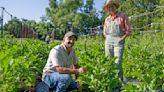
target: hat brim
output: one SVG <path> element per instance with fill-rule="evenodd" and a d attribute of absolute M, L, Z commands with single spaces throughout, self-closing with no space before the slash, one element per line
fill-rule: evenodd
<path fill-rule="evenodd" d="M 78 37 L 76 34 L 72 34 L 70 35 L 65 35 L 63 39 L 66 39 L 64 38 L 74 36 L 77 41 Z"/>
<path fill-rule="evenodd" d="M 76 35 L 72 35 L 70 36 L 74 36 L 77 41 L 78 37 L 77 35 Z"/>
<path fill-rule="evenodd" d="M 115 5 L 118 10 L 119 6 L 119 3 L 109 2 L 111 3 L 106 4 L 103 6 L 103 10 L 106 12 L 109 10 L 107 6 Z"/>

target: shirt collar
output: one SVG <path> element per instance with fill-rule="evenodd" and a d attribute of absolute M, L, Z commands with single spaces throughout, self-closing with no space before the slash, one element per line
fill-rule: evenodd
<path fill-rule="evenodd" d="M 64 43 L 61 44 L 65 52 L 68 53 L 66 46 L 65 47 Z M 70 53 L 73 51 L 73 47 L 72 49 Z"/>
<path fill-rule="evenodd" d="M 117 12 L 115 14 L 110 16 L 110 17 L 112 20 L 113 21 L 117 18 L 119 14 L 117 10 Z"/>

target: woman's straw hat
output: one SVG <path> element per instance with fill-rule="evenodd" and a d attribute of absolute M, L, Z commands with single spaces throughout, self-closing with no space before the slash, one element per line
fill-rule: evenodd
<path fill-rule="evenodd" d="M 118 7 L 119 9 L 119 1 L 117 0 L 107 0 L 104 6 L 103 5 L 103 10 L 106 11 L 108 10 L 108 7 L 107 6 L 115 5 L 117 9 Z"/>

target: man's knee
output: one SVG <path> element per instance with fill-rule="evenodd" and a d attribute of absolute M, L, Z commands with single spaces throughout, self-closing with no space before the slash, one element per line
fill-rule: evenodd
<path fill-rule="evenodd" d="M 71 75 L 67 74 L 60 74 L 59 77 L 60 75 L 59 79 L 62 80 L 68 81 L 68 82 L 72 80 L 72 79 Z"/>
<path fill-rule="evenodd" d="M 48 92 L 49 90 L 49 86 L 42 81 L 43 82 L 39 82 L 36 86 L 36 92 Z"/>

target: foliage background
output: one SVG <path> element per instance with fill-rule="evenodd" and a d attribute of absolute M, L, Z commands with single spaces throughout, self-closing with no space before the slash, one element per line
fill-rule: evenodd
<path fill-rule="evenodd" d="M 45 9 L 46 11 L 46 15 L 40 18 L 43 21 L 37 22 L 24 19 L 20 19 L 14 18 L 10 21 L 4 26 L 4 31 L 11 34 L 18 33 L 22 32 L 22 26 L 25 25 L 31 28 L 36 33 L 41 35 L 41 38 L 38 38 L 43 40 L 45 38 L 46 34 L 50 34 L 51 32 L 55 32 L 56 39 L 62 39 L 63 36 L 65 32 L 70 31 L 70 30 L 80 34 L 80 33 L 84 34 L 88 34 L 93 31 L 100 27 L 102 29 L 105 17 L 109 15 L 103 11 L 97 11 L 95 7 L 94 6 L 94 0 L 49 0 L 49 6 Z M 133 32 L 159 30 L 163 30 L 164 10 L 163 5 L 164 7 L 164 1 L 162 0 L 120 0 L 120 6 L 118 10 L 126 13 L 129 17 L 132 26 Z M 13 36 L 17 37 L 16 35 Z M 95 29 L 92 28 L 97 28 Z"/>
<path fill-rule="evenodd" d="M 122 85 L 122 91 L 125 92 L 130 90 L 141 91 L 164 90 L 164 68 L 163 70 L 164 64 L 164 50 L 163 46 L 164 42 L 162 38 L 164 37 L 163 31 L 158 33 L 155 33 L 150 35 L 150 33 L 143 34 L 139 35 L 134 35 L 128 38 L 126 44 L 123 62 L 124 74 L 127 79 L 137 81 L 137 85 L 131 82 L 125 85 L 119 80 L 117 76 L 119 70 L 117 66 L 118 65 L 114 65 L 114 60 L 109 60 L 111 59 L 105 57 L 104 52 L 104 40 L 100 35 L 95 38 L 91 37 L 80 37 L 75 46 L 76 52 L 79 58 L 79 62 L 80 66 L 84 66 L 88 68 L 88 72 L 84 75 L 80 75 L 78 80 L 81 85 L 81 89 L 86 89 L 92 92 L 108 92 L 115 88 L 118 82 Z M 49 52 L 52 47 L 56 45 L 61 43 L 61 41 L 58 41 L 47 44 L 46 43 L 36 39 L 13 39 L 5 38 L 1 39 L 0 48 L 0 53 L 1 57 L 0 58 L 0 74 L 1 72 L 0 79 L 1 77 L 0 83 L 0 87 L 2 91 L 15 92 L 22 88 L 27 90 L 30 86 L 35 85 L 36 79 L 37 74 L 41 73 L 44 66 Z"/>
<path fill-rule="evenodd" d="M 80 65 L 85 66 L 89 69 L 87 75 L 80 75 L 79 80 L 81 85 L 81 89 L 86 89 L 92 92 L 109 92 L 119 83 L 123 85 L 121 89 L 123 92 L 132 91 L 150 92 L 156 90 L 164 90 L 164 46 L 163 48 L 164 40 L 163 42 L 164 35 L 163 31 L 164 9 L 162 6 L 164 5 L 164 0 L 120 0 L 120 6 L 119 11 L 122 11 L 129 15 L 129 17 L 132 27 L 132 36 L 127 39 L 126 45 L 124 53 L 124 62 L 123 60 L 124 73 L 128 80 L 135 80 L 137 84 L 130 82 L 125 85 L 117 79 L 118 68 L 113 63 L 114 60 L 109 59 L 104 56 L 104 38 L 100 36 L 90 37 L 88 30 L 95 27 L 100 26 L 102 27 L 104 19 L 108 15 L 102 11 L 97 11 L 93 6 L 93 0 L 85 0 L 85 2 L 82 0 L 49 0 L 49 7 L 46 8 L 47 15 L 42 17 L 42 21 L 38 22 L 27 20 L 22 20 L 14 18 L 5 25 L 3 30 L 5 34 L 3 36 L 0 40 L 0 81 L 0 91 L 5 92 L 17 92 L 21 88 L 25 89 L 27 90 L 29 86 L 35 85 L 36 78 L 37 74 L 41 73 L 46 61 L 49 52 L 52 47 L 60 43 L 62 41 L 56 41 L 48 45 L 41 40 L 44 40 L 46 34 L 50 34 L 51 32 L 55 32 L 57 39 L 62 39 L 63 34 L 69 30 L 73 31 L 77 33 L 82 33 L 86 34 L 80 37 L 75 47 L 77 51 L 79 57 L 79 61 Z M 22 25 L 25 25 L 29 27 L 35 32 L 41 35 L 41 38 L 19 39 L 17 34 L 21 32 Z"/>

